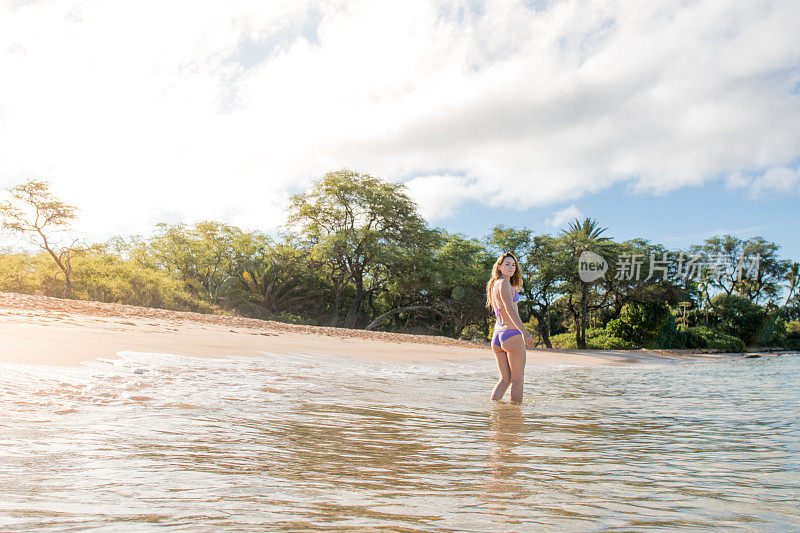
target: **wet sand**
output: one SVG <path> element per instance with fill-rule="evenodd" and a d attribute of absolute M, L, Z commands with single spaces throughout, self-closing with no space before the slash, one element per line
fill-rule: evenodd
<path fill-rule="evenodd" d="M 382 361 L 424 361 L 493 358 L 489 344 L 425 335 L 414 335 L 325 327 L 295 325 L 224 315 L 209 315 L 132 306 L 0 292 L 0 362 L 66 366 L 100 358 L 113 358 L 121 351 L 165 353 L 196 357 L 259 356 L 261 352 L 289 354 L 294 352 L 346 356 Z M 606 365 L 665 362 L 671 359 L 728 357 L 724 354 L 702 354 L 672 351 L 645 351 L 557 350 L 537 349 L 528 351 L 528 363 L 562 363 L 582 365 Z"/>

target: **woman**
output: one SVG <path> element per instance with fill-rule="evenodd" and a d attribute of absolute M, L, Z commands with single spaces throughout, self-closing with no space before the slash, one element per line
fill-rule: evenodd
<path fill-rule="evenodd" d="M 526 346 L 532 347 L 534 342 L 519 316 L 517 305 L 519 294 L 516 289 L 522 286 L 522 276 L 516 257 L 510 252 L 499 256 L 492 270 L 491 278 L 487 284 L 487 308 L 491 305 L 497 318 L 493 333 L 491 346 L 497 361 L 501 378 L 494 388 L 491 397 L 492 401 L 501 399 L 511 384 L 511 401 L 519 404 L 522 400 L 523 392 L 524 369 L 526 361 Z"/>

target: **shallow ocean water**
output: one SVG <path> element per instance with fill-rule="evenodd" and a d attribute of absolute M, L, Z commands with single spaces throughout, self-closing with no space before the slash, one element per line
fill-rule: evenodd
<path fill-rule="evenodd" d="M 392 363 L 307 354 L 201 359 L 173 355 L 120 352 L 121 357 L 69 368 L 0 364 L 0 530 L 219 531 L 287 530 L 496 531 L 565 530 L 592 531 L 706 529 L 725 531 L 800 530 L 800 355 L 607 367 L 528 364 L 523 405 L 488 400 L 497 376 L 494 360 Z"/>

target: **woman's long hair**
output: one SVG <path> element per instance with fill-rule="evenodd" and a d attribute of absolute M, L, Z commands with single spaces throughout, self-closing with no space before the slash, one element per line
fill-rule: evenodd
<path fill-rule="evenodd" d="M 492 307 L 491 296 L 491 289 L 495 281 L 503 277 L 499 270 L 499 268 L 507 257 L 511 257 L 515 262 L 516 269 L 513 275 L 509 279 L 509 281 L 513 287 L 519 291 L 523 284 L 521 270 L 519 262 L 516 256 L 510 252 L 506 252 L 499 256 L 492 269 L 491 276 L 486 286 L 486 307 L 488 308 Z"/>

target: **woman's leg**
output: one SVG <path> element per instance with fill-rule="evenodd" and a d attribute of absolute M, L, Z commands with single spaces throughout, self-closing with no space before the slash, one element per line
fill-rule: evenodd
<path fill-rule="evenodd" d="M 496 358 L 500 375 L 500 379 L 493 389 L 491 396 L 491 400 L 498 400 L 502 398 L 511 382 L 511 370 L 506 352 L 499 346 L 492 344 L 493 352 Z"/>
<path fill-rule="evenodd" d="M 526 361 L 526 349 L 523 336 L 520 334 L 509 338 L 502 343 L 502 347 L 508 355 L 507 360 L 510 369 L 511 389 L 511 402 L 521 403 L 523 395 L 523 391 L 524 373 Z"/>

